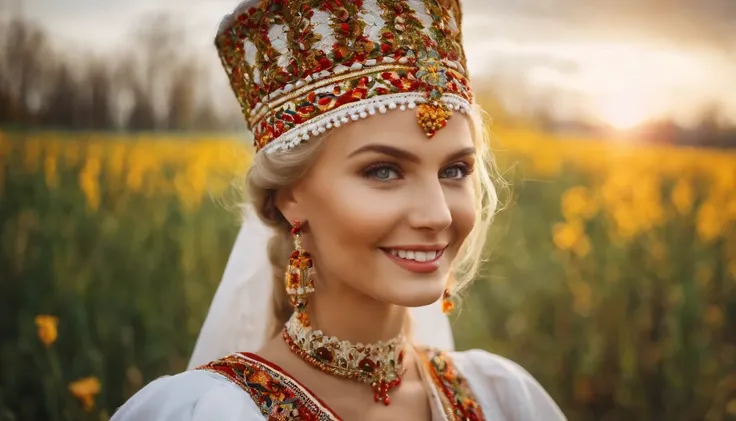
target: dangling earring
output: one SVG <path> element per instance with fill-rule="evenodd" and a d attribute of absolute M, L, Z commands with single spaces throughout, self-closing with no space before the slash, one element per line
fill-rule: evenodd
<path fill-rule="evenodd" d="M 311 256 L 308 252 L 303 249 L 301 240 L 302 230 L 300 221 L 295 221 L 291 232 L 294 239 L 294 246 L 295 250 L 291 254 L 285 276 L 286 291 L 290 298 L 290 301 L 297 315 L 297 317 L 304 326 L 310 326 L 306 311 L 307 296 L 314 291 L 314 283 L 311 274 L 313 264 Z"/>
<path fill-rule="evenodd" d="M 443 292 L 442 301 L 442 310 L 444 314 L 448 315 L 455 309 L 455 305 L 452 294 L 452 285 L 454 282 L 454 277 L 451 276 L 448 280 L 446 287 Z"/>

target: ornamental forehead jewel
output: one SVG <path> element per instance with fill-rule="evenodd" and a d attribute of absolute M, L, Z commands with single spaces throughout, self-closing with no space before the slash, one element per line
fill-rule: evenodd
<path fill-rule="evenodd" d="M 473 100 L 466 68 L 466 58 L 462 44 L 460 0 L 246 0 L 222 21 L 215 42 L 220 57 L 249 129 L 253 132 L 255 149 L 266 151 L 289 148 L 334 127 L 392 109 L 413 110 L 421 127 L 429 138 L 444 126 L 454 111 L 467 112 Z"/>

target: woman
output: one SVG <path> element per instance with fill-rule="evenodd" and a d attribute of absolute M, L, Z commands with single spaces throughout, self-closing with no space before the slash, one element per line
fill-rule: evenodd
<path fill-rule="evenodd" d="M 272 231 L 268 252 L 274 284 L 270 288 L 258 261 L 265 258 L 265 248 L 258 247 L 266 229 L 247 221 L 197 344 L 193 361 L 214 349 L 232 349 L 240 340 L 244 352 L 231 354 L 183 373 L 153 381 L 121 407 L 112 420 L 370 420 L 393 419 L 446 420 L 559 420 L 565 417 L 540 385 L 515 363 L 484 351 L 448 352 L 425 346 L 437 344 L 447 323 L 433 312 L 431 304 L 441 301 L 443 310 L 452 310 L 452 296 L 474 276 L 497 199 L 489 174 L 490 155 L 470 89 L 461 42 L 459 0 L 246 0 L 221 25 L 215 44 L 255 139 L 256 157 L 246 180 L 256 214 Z M 412 321 L 409 308 L 425 308 Z M 250 262 L 236 270 L 237 260 Z M 230 286 L 227 279 L 241 279 Z"/>

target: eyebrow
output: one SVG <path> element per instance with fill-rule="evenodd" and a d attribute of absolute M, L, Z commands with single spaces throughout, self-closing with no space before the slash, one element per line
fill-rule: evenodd
<path fill-rule="evenodd" d="M 415 163 L 421 162 L 421 159 L 416 155 L 408 151 L 388 145 L 378 144 L 369 144 L 358 149 L 349 154 L 348 158 L 364 153 L 373 152 L 391 156 L 397 159 L 409 161 Z M 453 160 L 470 155 L 474 155 L 476 152 L 476 148 L 471 146 L 461 149 L 447 157 L 447 161 Z"/>

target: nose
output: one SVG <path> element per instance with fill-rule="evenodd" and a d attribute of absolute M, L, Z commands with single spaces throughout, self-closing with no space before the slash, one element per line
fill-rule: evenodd
<path fill-rule="evenodd" d="M 410 198 L 412 210 L 409 216 L 409 223 L 412 228 L 418 229 L 431 230 L 436 232 L 441 231 L 449 227 L 452 222 L 452 214 L 441 183 L 438 178 L 434 177 L 432 181 L 418 185 Z"/>

